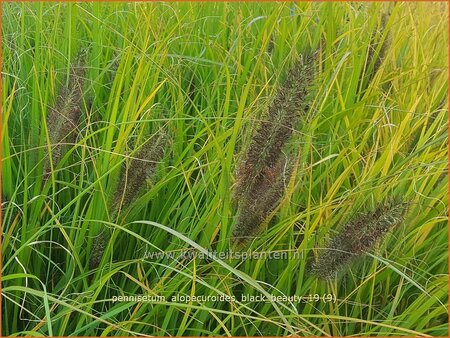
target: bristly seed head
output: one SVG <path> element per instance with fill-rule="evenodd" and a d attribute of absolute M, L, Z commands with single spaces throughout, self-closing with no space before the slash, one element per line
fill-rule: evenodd
<path fill-rule="evenodd" d="M 167 147 L 168 135 L 164 132 L 159 132 L 158 134 L 153 136 L 143 144 L 137 152 L 133 155 L 131 159 L 126 159 L 122 167 L 120 178 L 112 206 L 113 211 L 128 206 L 132 201 L 138 197 L 141 192 L 145 187 L 146 182 L 154 175 L 157 165 L 162 159 Z"/>
<path fill-rule="evenodd" d="M 378 206 L 374 211 L 358 215 L 345 224 L 339 232 L 335 236 L 331 238 L 325 249 L 319 251 L 318 258 L 312 265 L 311 272 L 317 276 L 326 279 L 333 278 L 343 269 L 360 256 L 374 248 L 392 228 L 401 223 L 404 219 L 408 204 L 404 202 L 392 201 L 387 201 Z"/>
<path fill-rule="evenodd" d="M 52 152 L 52 157 L 53 167 L 56 167 L 62 156 L 63 143 L 73 143 L 76 139 L 76 133 L 81 117 L 81 108 L 83 93 L 83 86 L 86 74 L 85 59 L 85 50 L 78 55 L 78 56 L 71 68 L 67 86 L 63 87 L 56 100 L 55 106 L 51 107 L 46 120 Z M 47 180 L 51 173 L 50 159 L 48 157 L 44 166 L 44 179 Z"/>
<path fill-rule="evenodd" d="M 126 207 L 132 203 L 142 192 L 145 189 L 146 181 L 152 177 L 155 173 L 156 167 L 163 157 L 167 147 L 168 135 L 163 131 L 152 136 L 150 140 L 147 140 L 131 158 L 126 160 L 123 164 L 119 182 L 112 202 L 112 217 L 114 218 L 121 209 Z M 105 232 L 94 238 L 91 251 L 91 256 L 89 260 L 89 265 L 90 269 L 96 268 L 100 263 L 109 238 L 108 234 Z"/>
<path fill-rule="evenodd" d="M 285 189 L 285 186 L 290 176 L 290 166 L 285 159 L 280 158 L 278 163 L 274 166 L 265 168 L 264 172 L 256 179 L 256 184 L 249 193 L 248 198 L 242 200 L 239 206 L 237 222 L 233 231 L 233 237 L 237 244 L 242 244 L 257 233 L 261 225 L 275 208 L 282 197 Z"/>
<path fill-rule="evenodd" d="M 315 53 L 297 62 L 288 73 L 284 81 L 278 90 L 265 116 L 253 138 L 241 162 L 237 172 L 237 182 L 235 190 L 235 196 L 238 200 L 242 194 L 246 194 L 256 182 L 256 177 L 258 177 L 266 167 L 270 167 L 275 165 L 282 154 L 282 150 L 290 138 L 300 118 L 305 116 L 307 112 L 308 102 L 308 90 L 312 83 L 314 72 L 314 65 Z"/>
<path fill-rule="evenodd" d="M 284 81 L 279 88 L 263 120 L 260 124 L 237 170 L 237 181 L 233 193 L 233 198 L 238 208 L 238 219 L 233 232 L 233 237 L 236 242 L 244 242 L 258 231 L 262 223 L 276 207 L 283 195 L 285 184 L 290 178 L 290 170 L 283 155 L 283 149 L 289 140 L 300 118 L 305 117 L 309 109 L 308 93 L 314 77 L 314 63 L 317 53 L 313 53 L 305 58 L 301 58 L 290 70 L 287 74 Z"/>

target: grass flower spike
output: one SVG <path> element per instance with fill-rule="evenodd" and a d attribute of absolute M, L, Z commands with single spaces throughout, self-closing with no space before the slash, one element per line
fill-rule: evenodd
<path fill-rule="evenodd" d="M 320 251 L 317 261 L 313 265 L 312 272 L 319 277 L 327 279 L 335 277 L 337 273 L 346 267 L 357 258 L 375 247 L 391 229 L 402 222 L 407 209 L 407 204 L 403 202 L 386 202 L 377 207 L 374 211 L 356 216 L 343 226 L 339 233 L 332 237 L 325 249 Z"/>
<path fill-rule="evenodd" d="M 114 219 L 120 210 L 125 208 L 131 204 L 137 198 L 138 198 L 146 187 L 148 181 L 155 173 L 157 165 L 162 159 L 164 155 L 168 138 L 167 133 L 161 132 L 157 135 L 154 135 L 151 139 L 146 141 L 132 158 L 125 161 L 123 165 L 119 181 L 111 207 L 111 214 Z M 100 263 L 108 241 L 110 237 L 105 229 L 93 239 L 89 264 L 90 269 L 95 269 Z"/>
<path fill-rule="evenodd" d="M 162 132 L 158 135 L 154 135 L 151 139 L 146 141 L 140 148 L 130 159 L 126 159 L 123 165 L 119 182 L 115 195 L 112 207 L 114 212 L 129 205 L 133 200 L 137 198 L 145 187 L 147 180 L 151 178 L 154 175 L 157 165 L 164 155 L 168 135 Z"/>
<path fill-rule="evenodd" d="M 85 60 L 85 52 L 83 51 L 78 56 L 70 70 L 69 78 L 65 87 L 63 87 L 56 100 L 55 104 L 50 110 L 46 119 L 51 149 L 52 166 L 48 156 L 44 165 L 44 177 L 46 181 L 51 174 L 51 169 L 56 167 L 62 156 L 63 143 L 73 143 L 76 138 L 76 134 L 81 116 L 81 107 L 83 95 L 83 87 L 86 73 Z"/>
<path fill-rule="evenodd" d="M 308 110 L 308 90 L 312 83 L 314 72 L 314 63 L 317 52 L 299 60 L 291 69 L 279 89 L 250 144 L 237 171 L 237 181 L 234 191 L 234 199 L 238 207 L 238 219 L 234 229 L 233 236 L 237 242 L 242 242 L 254 235 L 267 216 L 273 211 L 283 194 L 285 182 L 289 179 L 289 171 L 288 161 L 283 154 L 283 148 L 289 140 L 300 119 L 305 116 Z"/>

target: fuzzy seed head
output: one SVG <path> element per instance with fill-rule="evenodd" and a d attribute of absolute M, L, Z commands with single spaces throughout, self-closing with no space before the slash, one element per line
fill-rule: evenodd
<path fill-rule="evenodd" d="M 138 197 L 140 193 L 145 187 L 147 180 L 151 178 L 155 173 L 157 165 L 162 159 L 164 155 L 168 139 L 167 133 L 162 132 L 158 135 L 155 135 L 141 147 L 133 157 L 134 158 L 125 161 L 122 167 L 122 170 L 113 203 L 113 210 L 115 211 L 120 208 L 123 208 L 127 206 Z"/>
<path fill-rule="evenodd" d="M 55 106 L 51 107 L 46 120 L 50 141 L 52 148 L 52 157 L 53 167 L 56 167 L 62 156 L 63 147 L 62 143 L 73 143 L 76 139 L 77 130 L 81 117 L 81 109 L 83 93 L 83 87 L 86 71 L 84 64 L 84 54 L 80 54 L 71 69 L 67 87 L 63 87 L 56 100 Z M 47 180 L 51 173 L 51 167 L 49 158 L 44 165 L 44 176 Z"/>
<path fill-rule="evenodd" d="M 312 265 L 312 272 L 319 277 L 326 279 L 335 277 L 337 273 L 346 267 L 358 257 L 371 250 L 375 247 L 393 227 L 401 223 L 407 210 L 407 203 L 390 201 L 384 203 L 379 206 L 372 212 L 359 215 L 352 219 L 342 227 L 338 234 L 331 238 L 325 249 L 320 251 L 317 261 Z"/>
<path fill-rule="evenodd" d="M 283 155 L 283 149 L 289 140 L 296 126 L 301 118 L 305 117 L 309 108 L 308 104 L 309 100 L 308 93 L 314 77 L 314 62 L 317 54 L 315 53 L 298 61 L 287 74 L 276 94 L 264 117 L 250 143 L 237 170 L 237 181 L 233 193 L 233 197 L 238 209 L 238 218 L 233 233 L 233 237 L 237 243 L 244 242 L 256 234 L 265 220 L 277 206 L 284 193 L 285 182 L 290 178 L 290 170 Z"/>

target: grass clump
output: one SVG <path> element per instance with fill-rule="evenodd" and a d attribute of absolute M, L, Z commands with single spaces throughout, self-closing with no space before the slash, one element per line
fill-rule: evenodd
<path fill-rule="evenodd" d="M 351 3 L 315 2 L 202 2 L 133 2 L 3 2 L 2 18 L 2 309 L 3 336 L 334 336 L 448 336 L 448 73 L 448 7 L 446 3 L 373 2 Z M 366 224 L 377 206 L 350 220 L 353 232 L 366 241 L 350 246 L 341 232 L 348 213 L 368 200 L 378 201 L 397 195 L 412 205 L 402 226 L 389 225 L 388 236 L 373 220 L 371 229 Z M 321 271 L 347 271 L 338 267 L 338 258 L 349 266 L 364 255 L 372 258 L 341 279 L 321 279 L 307 271 L 312 251 L 323 266 L 332 258 L 335 263 Z M 51 125 L 60 116 L 46 107 L 66 106 L 59 96 L 72 96 L 70 107 L 83 105 L 71 119 L 65 136 Z M 320 45 L 317 78 L 306 56 L 291 68 L 298 55 Z M 112 300 L 117 296 L 163 295 L 165 300 Z M 369 77 L 383 41 L 389 36 L 391 43 L 386 46 L 374 77 Z M 240 253 L 230 241 L 232 233 L 237 239 L 254 238 Z M 84 91 L 72 92 L 68 85 L 78 70 Z M 76 52 L 89 45 L 89 53 L 77 71 Z M 51 178 L 43 185 L 43 165 L 48 158 Z M 170 135 L 170 145 L 159 140 L 158 125 Z M 161 144 L 167 152 L 156 168 L 148 158 L 162 156 Z M 339 256 L 333 246 L 357 254 Z M 391 13 L 387 24 L 383 27 L 381 13 Z M 62 149 L 53 164 L 52 147 Z M 206 297 L 210 299 L 179 299 L 187 295 Z M 321 296 L 333 294 L 333 302 L 324 301 Z M 303 297 L 299 303 L 283 296 Z M 273 98 L 267 109 L 261 102 Z M 147 188 L 146 177 L 155 183 Z M 252 295 L 268 301 L 251 300 Z"/>
<path fill-rule="evenodd" d="M 389 14 L 384 12 L 381 16 L 380 24 L 379 28 L 372 33 L 371 39 L 368 47 L 366 69 L 364 70 L 368 71 L 366 82 L 368 84 L 371 82 L 378 71 L 381 67 L 382 63 L 385 59 L 387 51 L 391 42 L 391 37 L 389 31 L 385 37 L 386 26 L 389 19 Z"/>

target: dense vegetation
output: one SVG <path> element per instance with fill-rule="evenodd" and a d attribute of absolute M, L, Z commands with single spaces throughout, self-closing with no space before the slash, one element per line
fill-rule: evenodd
<path fill-rule="evenodd" d="M 2 3 L 2 285 L 3 335 L 116 336 L 142 335 L 179 336 L 228 335 L 241 336 L 280 335 L 448 335 L 448 234 L 447 223 L 448 19 L 446 3 L 46 3 Z M 240 259 L 219 256 L 231 252 L 284 253 L 288 256 Z M 163 296 L 152 301 L 116 300 L 120 296 Z M 173 298 L 193 295 L 223 297 L 200 300 Z M 303 301 L 284 301 L 282 296 L 304 296 Z M 248 296 L 265 296 L 268 301 L 250 301 Z"/>

